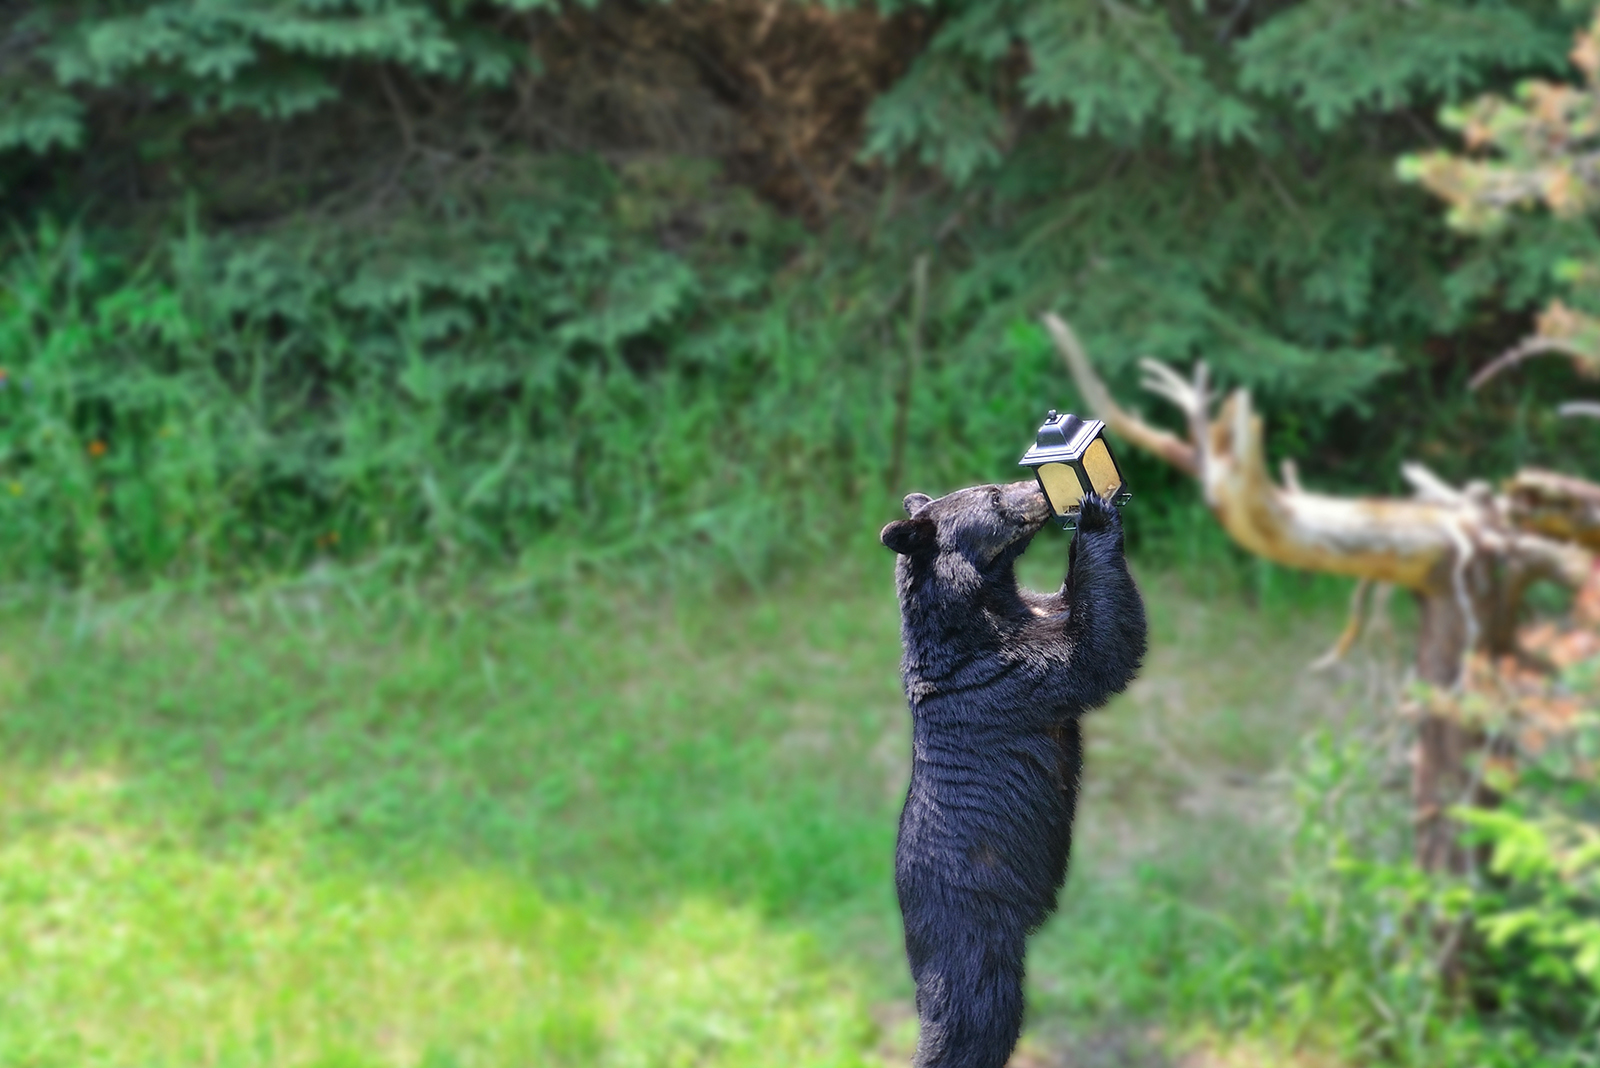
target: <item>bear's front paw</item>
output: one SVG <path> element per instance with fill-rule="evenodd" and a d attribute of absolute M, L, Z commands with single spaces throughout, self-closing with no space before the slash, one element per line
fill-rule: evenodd
<path fill-rule="evenodd" d="M 1116 507 L 1098 495 L 1091 493 L 1083 496 L 1080 502 L 1078 513 L 1078 528 L 1082 531 L 1089 533 L 1120 527 L 1120 516 Z"/>

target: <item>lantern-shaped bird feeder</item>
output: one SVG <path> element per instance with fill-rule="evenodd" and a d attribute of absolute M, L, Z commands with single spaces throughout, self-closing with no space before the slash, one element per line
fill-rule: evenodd
<path fill-rule="evenodd" d="M 1099 420 L 1084 420 L 1070 413 L 1059 414 L 1052 409 L 1038 432 L 1036 443 L 1020 460 L 1021 465 L 1032 468 L 1058 522 L 1065 529 L 1076 529 L 1080 499 L 1090 491 L 1119 507 L 1131 500 L 1131 494 L 1125 490 L 1123 478 L 1104 435 L 1105 423 Z"/>

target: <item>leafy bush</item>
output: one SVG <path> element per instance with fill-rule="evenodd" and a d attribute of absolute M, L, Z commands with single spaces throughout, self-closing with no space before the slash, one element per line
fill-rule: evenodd
<path fill-rule="evenodd" d="M 1529 813 L 1501 810 L 1469 812 L 1463 816 L 1493 850 L 1489 873 L 1498 880 L 1463 896 L 1459 904 L 1482 936 L 1486 983 L 1499 1009 L 1538 1021 L 1552 1021 L 1589 1035 L 1600 1029 L 1600 826 L 1554 811 Z"/>
<path fill-rule="evenodd" d="M 424 543 L 444 553 L 515 554 L 531 536 L 560 527 L 617 538 L 665 514 L 715 533 L 715 516 L 735 505 L 743 463 L 784 448 L 815 455 L 779 408 L 741 407 L 749 378 L 785 354 L 702 329 L 695 344 L 680 344 L 690 323 L 739 314 L 790 240 L 784 224 L 744 194 L 702 199 L 700 255 L 668 256 L 636 237 L 670 201 L 660 166 L 639 182 L 592 161 L 535 159 L 499 179 L 515 186 L 514 198 L 487 180 L 473 190 L 485 208 L 456 220 L 418 212 L 328 239 L 311 226 L 262 237 L 188 235 L 136 265 L 121 264 L 74 231 L 44 227 L 6 261 L 0 339 L 6 376 L 3 460 L 9 518 L 0 556 L 11 573 L 101 574 L 254 560 L 300 563 L 318 548 L 349 553 Z M 641 219 L 632 231 L 614 222 L 620 201 Z"/>
<path fill-rule="evenodd" d="M 518 562 L 537 572 L 617 553 L 652 556 L 707 552 L 752 578 L 780 558 L 829 542 L 842 520 L 861 536 L 858 506 L 881 508 L 897 379 L 908 361 L 900 318 L 864 302 L 835 316 L 838 276 L 771 291 L 772 259 L 807 246 L 785 222 L 736 189 L 710 192 L 716 178 L 691 160 L 681 164 L 686 195 L 663 185 L 664 161 L 638 172 L 580 159 L 533 159 L 510 195 L 466 220 L 402 217 L 370 232 L 279 231 L 266 238 L 188 233 L 135 265 L 99 249 L 80 231 L 44 226 L 6 261 L 0 291 L 0 515 L 0 572 L 93 580 L 153 573 L 214 574 L 303 565 L 320 557 L 378 557 L 411 567 L 444 560 Z M 920 370 L 906 433 L 911 443 L 904 478 L 934 488 L 960 480 L 1011 478 L 1032 421 L 1064 391 L 1046 338 L 1032 327 L 1017 329 L 983 361 L 935 361 Z M 679 255 L 662 255 L 647 236 L 665 213 L 695 221 L 698 244 Z M 890 342 L 887 354 L 862 345 L 861 335 Z"/>
<path fill-rule="evenodd" d="M 1296 772 L 1297 832 L 1284 892 L 1288 909 L 1274 930 L 1245 947 L 1226 1002 L 1231 1018 L 1288 1042 L 1330 1046 L 1365 1063 L 1408 1065 L 1580 1066 L 1600 1057 L 1600 742 L 1592 712 L 1568 733 L 1525 755 L 1523 769 L 1514 783 L 1504 756 L 1491 756 L 1483 772 L 1509 792 L 1503 805 L 1493 810 L 1466 809 L 1456 813 L 1482 847 L 1483 869 L 1463 877 L 1422 871 L 1410 857 L 1398 732 L 1355 734 L 1337 742 L 1330 733 L 1312 738 Z M 1595 697 L 1600 657 L 1570 668 L 1564 687 Z"/>

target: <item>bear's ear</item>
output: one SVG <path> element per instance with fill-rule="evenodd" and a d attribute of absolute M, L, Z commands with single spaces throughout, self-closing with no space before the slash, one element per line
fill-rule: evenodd
<path fill-rule="evenodd" d="M 926 494 L 914 492 L 905 496 L 903 503 L 907 515 L 914 515 L 918 509 L 931 502 L 932 498 Z"/>
<path fill-rule="evenodd" d="M 932 519 L 917 519 L 897 520 L 886 525 L 879 535 L 883 544 L 898 554 L 907 556 L 932 551 L 937 545 L 936 527 Z"/>

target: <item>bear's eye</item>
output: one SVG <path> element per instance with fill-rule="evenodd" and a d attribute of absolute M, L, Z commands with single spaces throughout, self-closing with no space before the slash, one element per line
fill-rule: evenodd
<path fill-rule="evenodd" d="M 1000 488 L 994 488 L 991 493 L 991 505 L 997 510 L 1001 509 L 1002 499 L 1002 494 Z"/>

